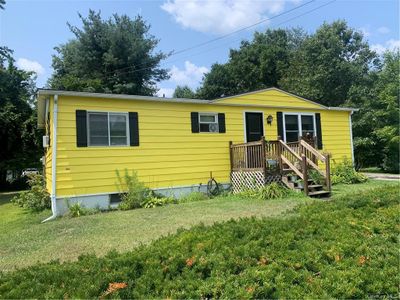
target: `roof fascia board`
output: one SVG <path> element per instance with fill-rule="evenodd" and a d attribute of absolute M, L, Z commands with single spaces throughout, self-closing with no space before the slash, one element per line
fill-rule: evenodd
<path fill-rule="evenodd" d="M 242 96 L 250 95 L 258 93 L 267 91 L 274 90 L 281 92 L 288 95 L 299 99 L 307 102 L 321 107 L 325 109 L 328 109 L 328 107 L 310 100 L 304 98 L 299 96 L 285 91 L 278 88 L 273 87 L 271 88 L 261 89 L 261 90 L 244 93 L 232 96 L 221 98 L 215 99 L 210 102 L 217 102 L 228 99 L 236 98 Z"/>

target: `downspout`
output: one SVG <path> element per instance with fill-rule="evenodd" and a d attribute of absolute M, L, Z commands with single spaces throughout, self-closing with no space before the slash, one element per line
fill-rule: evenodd
<path fill-rule="evenodd" d="M 42 221 L 42 223 L 55 219 L 57 217 L 56 196 L 56 169 L 57 147 L 57 132 L 58 110 L 58 96 L 56 93 L 54 96 L 53 114 L 52 139 L 53 148 L 52 151 L 52 183 L 51 198 L 51 202 L 52 216 Z"/>
<path fill-rule="evenodd" d="M 352 161 L 353 167 L 355 167 L 354 152 L 353 138 L 352 121 L 352 117 L 353 111 L 351 111 L 349 115 L 349 122 L 350 132 L 351 148 Z"/>

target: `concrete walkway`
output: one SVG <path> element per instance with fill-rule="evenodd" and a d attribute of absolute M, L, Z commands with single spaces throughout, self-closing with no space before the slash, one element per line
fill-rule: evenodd
<path fill-rule="evenodd" d="M 363 173 L 363 174 L 372 179 L 382 180 L 386 180 L 399 181 L 400 179 L 400 174 L 396 174 L 380 173 Z"/>

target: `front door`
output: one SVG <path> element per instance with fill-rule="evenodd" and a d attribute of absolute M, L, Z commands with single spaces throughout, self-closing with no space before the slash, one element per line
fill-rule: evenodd
<path fill-rule="evenodd" d="M 264 134 L 263 121 L 263 114 L 258 112 L 246 112 L 245 114 L 246 130 L 246 142 L 259 141 Z"/>

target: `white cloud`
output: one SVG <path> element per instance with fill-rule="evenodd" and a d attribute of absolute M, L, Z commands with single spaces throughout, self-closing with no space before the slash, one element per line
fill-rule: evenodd
<path fill-rule="evenodd" d="M 377 31 L 378 33 L 383 34 L 388 34 L 390 31 L 390 29 L 384 26 L 380 27 L 377 29 Z"/>
<path fill-rule="evenodd" d="M 163 86 L 162 88 L 161 86 L 159 91 L 157 92 L 157 96 L 162 97 L 165 95 L 165 97 L 172 97 L 175 88 L 170 88 L 170 86 L 178 86 L 176 85 L 184 86 L 186 85 L 195 90 L 201 81 L 204 74 L 210 70 L 206 67 L 202 66 L 198 66 L 194 64 L 189 61 L 185 61 L 183 70 L 177 67 L 178 66 L 173 65 L 169 73 L 170 75 L 170 79 L 164 82 L 167 87 Z"/>
<path fill-rule="evenodd" d="M 160 7 L 171 15 L 172 15 L 176 22 L 186 28 L 190 28 L 202 32 L 210 32 L 220 34 L 230 32 L 257 22 L 267 17 L 268 14 L 274 14 L 282 12 L 287 2 L 296 3 L 302 2 L 299 0 L 273 0 L 265 1 L 243 0 L 169 0 Z"/>
<path fill-rule="evenodd" d="M 164 96 L 168 98 L 172 97 L 172 96 L 174 92 L 174 88 L 160 88 L 156 95 L 159 97 L 164 97 Z"/>
<path fill-rule="evenodd" d="M 24 70 L 27 71 L 32 71 L 36 73 L 38 74 L 36 75 L 42 75 L 45 73 L 45 69 L 44 68 L 39 62 L 30 60 L 25 58 L 19 58 L 16 63 L 16 64 L 19 68 Z"/>
<path fill-rule="evenodd" d="M 170 76 L 170 81 L 179 85 L 187 85 L 192 88 L 196 87 L 200 81 L 201 81 L 204 74 L 205 73 L 209 71 L 207 67 L 201 66 L 197 66 L 189 61 L 185 61 L 185 65 L 184 69 L 180 69 L 174 65 L 171 69 L 170 73 L 171 77 Z"/>
<path fill-rule="evenodd" d="M 387 50 L 393 51 L 396 50 L 400 50 L 400 40 L 397 40 L 391 39 L 382 44 L 375 44 L 371 46 L 371 49 L 378 53 L 378 54 L 382 54 Z"/>

